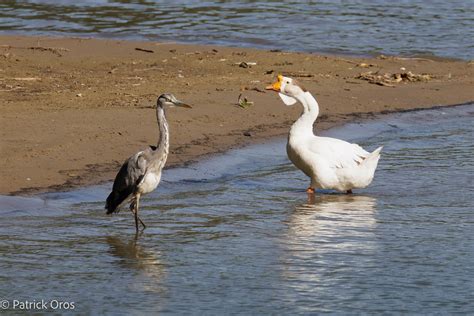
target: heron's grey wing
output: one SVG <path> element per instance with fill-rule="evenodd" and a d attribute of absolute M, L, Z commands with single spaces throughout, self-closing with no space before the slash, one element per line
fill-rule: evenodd
<path fill-rule="evenodd" d="M 128 166 L 128 172 L 130 185 L 134 185 L 134 191 L 138 185 L 141 181 L 145 175 L 147 170 L 148 164 L 148 154 L 147 150 L 140 152 L 130 158 L 131 160 Z"/>
<path fill-rule="evenodd" d="M 147 150 L 137 153 L 126 160 L 119 171 L 115 178 L 112 191 L 108 197 L 105 208 L 107 209 L 107 214 L 109 214 L 116 211 L 117 207 L 131 195 L 136 189 L 138 184 L 145 175 L 147 167 Z"/>

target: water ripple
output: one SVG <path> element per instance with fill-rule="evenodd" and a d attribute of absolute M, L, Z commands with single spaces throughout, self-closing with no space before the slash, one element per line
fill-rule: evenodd
<path fill-rule="evenodd" d="M 234 45 L 260 48 L 357 54 L 368 54 L 381 53 L 403 55 L 425 54 L 468 59 L 473 59 L 474 37 L 474 8 L 471 1 L 461 0 L 449 1 L 432 1 L 428 4 L 422 0 L 397 3 L 385 0 L 379 0 L 370 2 L 354 0 L 341 2 L 325 1 L 310 2 L 274 1 L 190 1 L 159 2 L 155 1 L 109 1 L 101 0 L 81 1 L 49 1 L 28 0 L 24 1 L 4 1 L 0 3 L 0 32 L 25 34 L 90 36 L 132 39 L 188 42 L 202 44 Z"/>
<path fill-rule="evenodd" d="M 284 140 L 242 149 L 184 168 L 167 170 L 166 179 L 157 191 L 143 198 L 141 216 L 149 226 L 143 234 L 135 236 L 131 213 L 127 209 L 110 217 L 103 214 L 103 202 L 110 185 L 44 195 L 32 198 L 1 197 L 0 246 L 0 292 L 5 298 L 54 299 L 62 298 L 77 302 L 77 313 L 183 313 L 222 314 L 231 311 L 241 314 L 315 314 L 324 312 L 347 314 L 426 314 L 474 314 L 473 216 L 472 105 L 446 109 L 390 115 L 378 121 L 350 124 L 329 133 L 341 137 L 359 134 L 358 142 L 368 148 L 385 145 L 374 184 L 349 196 L 327 192 L 308 202 L 304 190 L 309 181 L 287 161 Z"/>

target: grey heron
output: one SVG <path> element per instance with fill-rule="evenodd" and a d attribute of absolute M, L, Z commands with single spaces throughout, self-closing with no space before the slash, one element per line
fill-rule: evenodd
<path fill-rule="evenodd" d="M 169 151 L 169 129 L 165 114 L 165 106 L 178 106 L 187 108 L 191 108 L 191 106 L 178 100 L 173 94 L 161 94 L 157 101 L 156 113 L 159 130 L 159 139 L 156 147 L 151 146 L 142 151 L 140 151 L 128 158 L 123 164 L 115 178 L 112 191 L 107 198 L 105 207 L 107 215 L 118 211 L 119 206 L 125 201 L 131 199 L 130 210 L 134 215 L 136 231 L 140 230 L 138 222 L 140 222 L 145 230 L 146 226 L 138 215 L 140 197 L 145 194 L 152 192 L 160 183 L 162 170 L 165 165 Z"/>

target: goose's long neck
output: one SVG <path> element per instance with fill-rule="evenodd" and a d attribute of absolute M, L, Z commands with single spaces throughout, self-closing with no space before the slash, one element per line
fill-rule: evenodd
<path fill-rule="evenodd" d="M 315 98 L 308 92 L 304 92 L 299 95 L 295 97 L 303 106 L 303 112 L 297 121 L 293 125 L 290 130 L 290 137 L 298 135 L 299 136 L 304 135 L 309 136 L 307 135 L 313 136 L 313 125 L 317 118 L 319 114 L 319 106 Z"/>
<path fill-rule="evenodd" d="M 160 153 L 165 153 L 163 154 L 167 156 L 169 151 L 169 129 L 165 114 L 165 112 L 163 106 L 159 105 L 158 104 L 156 113 L 157 117 L 157 120 L 159 128 L 159 137 L 156 151 L 154 152 Z"/>

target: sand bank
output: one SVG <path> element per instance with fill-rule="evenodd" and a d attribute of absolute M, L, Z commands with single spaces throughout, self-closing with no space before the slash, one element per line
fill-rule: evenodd
<path fill-rule="evenodd" d="M 474 66 L 472 62 L 421 58 L 410 59 L 390 57 L 360 58 L 208 46 L 89 39 L 0 36 L 0 100 L 1 121 L 0 194 L 23 194 L 64 189 L 111 180 L 126 157 L 158 140 L 154 105 L 159 94 L 169 91 L 195 107 L 189 110 L 173 108 L 168 111 L 171 134 L 171 151 L 168 166 L 191 162 L 203 156 L 284 134 L 300 112 L 299 106 L 285 107 L 276 94 L 264 91 L 264 87 L 275 79 L 277 72 L 296 77 L 315 95 L 321 106 L 321 117 L 316 128 L 326 128 L 361 115 L 369 116 L 376 113 L 463 103 L 474 101 Z M 255 104 L 244 109 L 236 105 L 240 93 Z M 428 76 L 410 77 L 409 72 L 415 75 L 428 74 Z"/>

